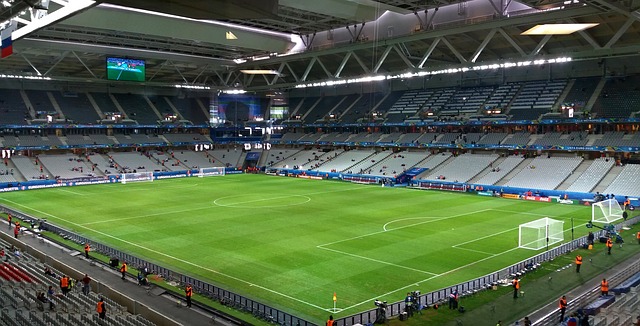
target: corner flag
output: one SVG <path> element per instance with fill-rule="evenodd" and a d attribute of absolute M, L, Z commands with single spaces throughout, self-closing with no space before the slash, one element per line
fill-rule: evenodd
<path fill-rule="evenodd" d="M 336 302 L 337 300 L 336 292 L 334 292 L 333 297 L 333 301 Z"/>

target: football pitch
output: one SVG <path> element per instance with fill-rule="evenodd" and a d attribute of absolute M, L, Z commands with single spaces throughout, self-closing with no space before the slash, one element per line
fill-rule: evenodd
<path fill-rule="evenodd" d="M 575 220 L 575 237 L 586 234 L 585 224 L 590 218 L 590 208 L 576 205 L 564 205 L 485 197 L 468 194 L 361 185 L 344 182 L 311 180 L 259 175 L 228 175 L 222 177 L 190 178 L 145 182 L 36 190 L 1 194 L 0 203 L 80 233 L 92 239 L 273 306 L 315 322 L 324 321 L 330 312 L 338 318 L 374 308 L 373 301 L 377 299 L 393 302 L 402 300 L 407 292 L 417 290 L 425 293 L 485 275 L 535 255 L 538 251 L 518 249 L 518 225 L 544 217 L 564 220 L 565 242 L 571 239 L 571 217 Z M 333 312 L 333 292 L 337 295 L 337 313 Z"/>

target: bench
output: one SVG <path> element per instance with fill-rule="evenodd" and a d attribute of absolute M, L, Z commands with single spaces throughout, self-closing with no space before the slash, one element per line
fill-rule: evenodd
<path fill-rule="evenodd" d="M 605 308 L 609 306 L 614 302 L 615 302 L 615 296 L 613 295 L 609 295 L 605 296 L 600 297 L 596 300 L 584 307 L 583 310 L 587 315 L 595 315 L 599 313 L 601 309 Z"/>
<path fill-rule="evenodd" d="M 631 288 L 638 286 L 640 283 L 640 272 L 634 275 L 623 282 L 611 290 L 613 293 L 618 294 L 626 293 L 630 292 Z"/>

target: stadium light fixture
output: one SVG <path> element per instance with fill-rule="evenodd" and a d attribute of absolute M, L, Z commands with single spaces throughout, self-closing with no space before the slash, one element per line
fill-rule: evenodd
<path fill-rule="evenodd" d="M 243 74 L 256 75 L 280 75 L 280 73 L 279 72 L 275 70 L 257 69 L 242 69 L 244 70 L 240 70 Z"/>
<path fill-rule="evenodd" d="M 235 89 L 231 89 L 227 90 L 222 90 L 222 93 L 227 94 L 234 95 L 241 94 L 245 94 L 246 92 L 245 90 Z"/>
<path fill-rule="evenodd" d="M 208 86 L 190 85 L 183 85 L 177 84 L 173 86 L 176 88 L 187 89 L 204 90 L 208 90 L 212 89 Z"/>
<path fill-rule="evenodd" d="M 521 33 L 521 35 L 568 35 L 578 31 L 580 31 L 597 26 L 600 23 L 567 23 L 565 24 L 540 24 L 533 27 L 524 32 Z"/>

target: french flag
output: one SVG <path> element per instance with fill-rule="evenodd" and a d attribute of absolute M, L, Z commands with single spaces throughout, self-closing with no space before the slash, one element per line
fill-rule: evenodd
<path fill-rule="evenodd" d="M 14 30 L 15 30 L 17 26 L 16 22 L 13 22 L 0 32 L 1 40 L 1 49 L 0 58 L 4 58 L 9 56 L 13 53 L 12 40 L 12 34 Z"/>

